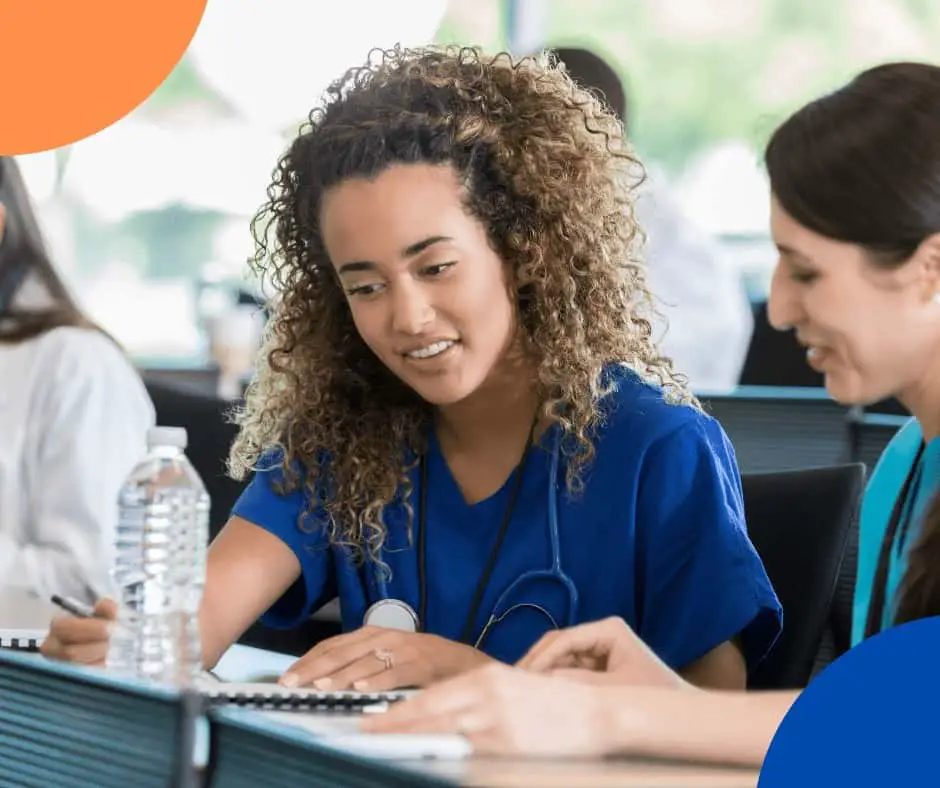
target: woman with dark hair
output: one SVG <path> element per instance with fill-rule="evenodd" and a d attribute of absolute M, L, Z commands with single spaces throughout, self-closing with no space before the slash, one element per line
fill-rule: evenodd
<path fill-rule="evenodd" d="M 3 382 L 0 409 L 0 594 L 7 600 L 16 596 L 29 610 L 17 609 L 17 621 L 45 618 L 36 625 L 48 623 L 46 601 L 53 592 L 91 601 L 108 589 L 109 551 L 115 525 L 117 492 L 125 477 L 145 450 L 146 432 L 154 419 L 153 409 L 140 378 L 119 347 L 80 311 L 52 265 L 20 171 L 13 157 L 0 157 L 0 378 Z"/>
<path fill-rule="evenodd" d="M 940 614 L 940 335 L 940 67 L 901 62 L 873 68 L 836 93 L 810 104 L 775 132 L 765 156 L 773 190 L 772 230 L 780 255 L 769 303 L 769 319 L 780 330 L 793 329 L 811 367 L 823 374 L 829 394 L 842 404 L 867 405 L 894 396 L 914 417 L 887 446 L 868 484 L 860 524 L 859 560 L 853 618 L 853 643 L 894 624 Z"/>
<path fill-rule="evenodd" d="M 811 365 L 823 374 L 828 391 L 839 402 L 856 406 L 895 396 L 914 416 L 885 449 L 867 488 L 862 509 L 854 630 L 855 643 L 895 624 L 940 614 L 940 151 L 940 66 L 897 62 L 870 69 L 839 90 L 800 109 L 774 132 L 764 155 L 772 190 L 771 232 L 780 254 L 770 293 L 770 319 L 778 329 L 794 329 Z M 779 723 L 796 697 L 795 693 L 717 693 L 693 689 L 655 656 L 622 620 L 608 620 L 547 635 L 515 668 L 488 668 L 434 688 L 367 724 L 372 731 L 461 731 L 483 752 L 602 755 L 614 752 L 760 764 Z"/>

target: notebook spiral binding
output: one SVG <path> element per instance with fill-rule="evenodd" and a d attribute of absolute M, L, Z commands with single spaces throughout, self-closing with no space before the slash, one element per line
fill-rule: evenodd
<path fill-rule="evenodd" d="M 42 630 L 14 629 L 0 629 L 0 649 L 6 649 L 15 651 L 32 652 L 38 652 L 42 643 L 46 639 L 47 632 Z"/>
<path fill-rule="evenodd" d="M 216 686 L 199 688 L 201 695 L 210 706 L 238 706 L 259 710 L 275 710 L 280 711 L 361 713 L 369 707 L 386 706 L 400 701 L 409 696 L 403 692 L 383 692 L 371 693 L 349 692 L 325 692 L 313 690 L 280 688 L 276 684 L 268 687 L 222 683 Z"/>

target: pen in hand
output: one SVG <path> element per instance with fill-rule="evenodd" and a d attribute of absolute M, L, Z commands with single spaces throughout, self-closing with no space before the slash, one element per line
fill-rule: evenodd
<path fill-rule="evenodd" d="M 51 621 L 48 635 L 43 643 L 42 652 L 45 656 L 91 665 L 104 665 L 106 654 L 114 623 L 110 604 L 92 606 L 70 597 L 54 594 L 50 598 L 50 602 L 71 616 Z"/>
<path fill-rule="evenodd" d="M 94 609 L 90 606 L 73 599 L 55 594 L 51 596 L 51 602 L 63 610 L 79 618 L 91 618 L 95 617 Z"/>
<path fill-rule="evenodd" d="M 93 607 L 76 600 L 58 595 L 51 595 L 51 602 L 63 610 L 79 618 L 92 618 L 96 617 Z M 216 682 L 222 682 L 223 680 L 211 670 L 203 670 L 203 674 L 206 678 Z"/>

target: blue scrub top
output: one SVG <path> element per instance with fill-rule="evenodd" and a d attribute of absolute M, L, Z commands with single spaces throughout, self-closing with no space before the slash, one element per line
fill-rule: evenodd
<path fill-rule="evenodd" d="M 731 444 L 717 422 L 696 408 L 666 403 L 661 391 L 620 366 L 607 372 L 616 389 L 604 400 L 605 420 L 594 439 L 596 457 L 583 473 L 584 488 L 570 496 L 566 490 L 564 453 L 559 462 L 557 499 L 561 565 L 577 587 L 579 598 L 574 625 L 616 615 L 624 619 L 665 663 L 678 670 L 738 635 L 749 667 L 761 660 L 778 636 L 782 625 L 782 609 L 746 531 L 740 478 Z M 491 497 L 471 506 L 466 503 L 433 436 L 428 453 L 427 572 L 427 632 L 458 640 L 475 588 L 495 540 L 512 486 L 509 481 Z M 296 553 L 302 568 L 302 579 L 264 615 L 263 621 L 273 627 L 292 628 L 338 595 L 345 631 L 357 629 L 370 602 L 360 575 L 344 548 L 330 545 L 316 511 L 300 528 L 297 520 L 307 501 L 302 491 L 279 496 L 271 485 L 282 476 L 273 455 L 242 494 L 232 513 L 275 534 Z M 555 425 L 544 434 L 528 460 L 512 520 L 477 616 L 474 638 L 482 631 L 500 594 L 523 573 L 551 567 L 548 515 L 548 493 Z M 387 593 L 418 609 L 417 550 L 408 542 L 405 511 L 400 504 L 386 508 L 387 544 L 383 556 L 391 571 Z M 524 607 L 490 629 L 480 649 L 505 663 L 517 660 L 552 627 L 534 608 Z M 512 605 L 528 602 L 544 607 L 565 625 L 567 597 L 560 583 L 540 582 L 522 589 Z M 411 478 L 417 510 L 420 479 L 416 468 Z"/>
<path fill-rule="evenodd" d="M 906 570 L 908 549 L 916 542 L 928 504 L 940 486 L 940 438 L 935 438 L 924 447 L 920 468 L 913 468 L 918 451 L 923 442 L 923 435 L 919 423 L 912 418 L 893 438 L 883 452 L 868 482 L 862 504 L 859 529 L 859 552 L 853 610 L 852 645 L 856 645 L 864 639 L 875 574 L 882 544 L 898 497 L 909 474 L 915 471 L 914 484 L 911 489 L 910 523 L 905 535 L 899 532 L 891 551 L 885 597 L 886 601 L 881 623 L 882 631 L 893 625 L 895 595 Z"/>

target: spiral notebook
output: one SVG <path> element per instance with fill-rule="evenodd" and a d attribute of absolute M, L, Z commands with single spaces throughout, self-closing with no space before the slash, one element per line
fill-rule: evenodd
<path fill-rule="evenodd" d="M 347 691 L 326 692 L 305 688 L 286 688 L 274 683 L 258 682 L 228 682 L 208 679 L 199 683 L 199 691 L 210 706 L 238 706 L 253 709 L 306 712 L 336 712 L 357 714 L 383 710 L 391 704 L 404 699 L 414 692 L 405 690 L 389 692 L 370 693 Z M 0 648 L 28 652 L 38 652 L 47 634 L 47 630 L 27 629 L 0 629 Z"/>
<path fill-rule="evenodd" d="M 41 645 L 47 634 L 46 630 L 26 629 L 0 629 L 0 649 L 6 649 L 18 651 L 33 652 L 38 652 Z"/>
<path fill-rule="evenodd" d="M 212 706 L 237 706 L 260 710 L 310 712 L 369 713 L 382 711 L 392 704 L 405 699 L 415 692 L 406 690 L 374 693 L 346 691 L 327 692 L 304 688 L 287 688 L 276 684 L 258 683 L 205 682 L 199 685 L 199 690 L 205 700 Z"/>

